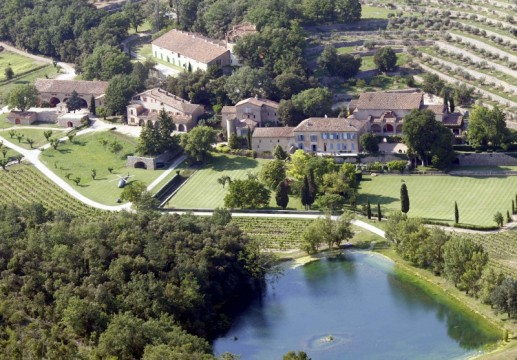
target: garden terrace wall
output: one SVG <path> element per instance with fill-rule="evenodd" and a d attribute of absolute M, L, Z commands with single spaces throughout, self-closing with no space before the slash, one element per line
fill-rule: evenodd
<path fill-rule="evenodd" d="M 472 153 L 470 154 L 458 154 L 457 157 L 460 166 L 517 166 L 517 158 L 503 153 Z"/>

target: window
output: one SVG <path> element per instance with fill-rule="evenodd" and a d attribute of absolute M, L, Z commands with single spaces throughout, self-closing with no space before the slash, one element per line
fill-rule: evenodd
<path fill-rule="evenodd" d="M 338 151 L 341 150 L 341 145 L 339 142 L 337 145 L 337 149 Z"/>
<path fill-rule="evenodd" d="M 297 141 L 304 141 L 304 135 L 297 135 Z"/>
<path fill-rule="evenodd" d="M 261 143 L 261 139 L 259 139 L 259 143 Z"/>
<path fill-rule="evenodd" d="M 134 115 L 133 109 L 131 109 L 130 112 L 131 115 Z"/>
<path fill-rule="evenodd" d="M 322 134 L 322 139 L 325 140 L 328 138 L 328 134 L 326 133 L 322 133 L 321 136 Z"/>
<path fill-rule="evenodd" d="M 303 143 L 299 143 L 298 145 L 298 149 L 302 149 L 303 151 L 304 148 Z"/>
<path fill-rule="evenodd" d="M 329 139 L 332 139 L 330 140 L 334 139 L 334 134 L 332 133 L 329 134 Z"/>
<path fill-rule="evenodd" d="M 334 150 L 334 144 L 332 143 L 330 143 L 329 148 L 331 151 Z"/>
<path fill-rule="evenodd" d="M 347 145 L 345 142 L 342 146 L 342 150 L 346 150 L 345 151 L 347 150 Z"/>
<path fill-rule="evenodd" d="M 353 142 L 351 145 L 351 150 L 354 151 L 355 149 L 355 145 Z"/>
<path fill-rule="evenodd" d="M 310 135 L 310 141 L 313 142 L 317 142 L 317 135 Z"/>

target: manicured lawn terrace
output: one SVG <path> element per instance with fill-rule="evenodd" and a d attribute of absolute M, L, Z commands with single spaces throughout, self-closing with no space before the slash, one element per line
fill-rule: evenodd
<path fill-rule="evenodd" d="M 387 19 L 389 13 L 394 13 L 395 11 L 396 10 L 391 10 L 384 8 L 368 6 L 362 5 L 361 10 L 361 18 L 364 19 Z"/>
<path fill-rule="evenodd" d="M 46 63 L 40 62 L 30 58 L 5 50 L 0 52 L 0 82 L 6 80 L 5 73 L 5 69 L 10 66 L 14 72 L 14 76 L 20 75 L 35 68 L 39 66 L 46 65 Z"/>
<path fill-rule="evenodd" d="M 135 153 L 137 138 L 132 138 L 113 132 L 106 131 L 90 133 L 75 137 L 73 145 L 69 142 L 61 143 L 57 150 L 47 149 L 41 154 L 40 158 L 51 170 L 71 184 L 82 194 L 102 204 L 115 205 L 122 191 L 117 186 L 119 177 L 116 175 L 125 175 L 129 173 L 134 176 L 129 181 L 140 181 L 148 185 L 161 174 L 163 170 L 152 171 L 143 169 L 125 168 L 127 155 Z M 105 139 L 109 142 L 117 141 L 124 147 L 117 155 L 110 151 L 109 145 L 105 148 L 100 144 L 100 139 Z M 81 178 L 80 186 L 76 186 L 72 180 L 77 177 Z M 92 168 L 97 171 L 96 179 L 92 180 L 91 173 Z M 111 175 L 108 170 L 108 166 L 114 169 Z M 72 174 L 69 180 L 65 178 L 68 173 Z"/>
<path fill-rule="evenodd" d="M 154 57 L 152 53 L 152 48 L 151 44 L 140 44 L 133 47 L 138 51 L 136 51 L 138 55 L 145 57 L 146 59 L 150 59 L 157 63 L 161 64 L 174 69 L 181 71 L 185 71 L 185 69 L 179 66 L 173 64 L 161 59 Z"/>
<path fill-rule="evenodd" d="M 454 201 L 458 203 L 460 218 L 461 223 L 489 226 L 494 225 L 493 216 L 498 210 L 505 215 L 507 210 L 511 210 L 511 202 L 517 191 L 517 176 L 479 177 L 441 176 L 412 176 L 382 175 L 375 177 L 365 176 L 360 186 L 358 204 L 366 204 L 368 198 L 373 205 L 379 202 L 384 210 L 400 210 L 400 189 L 402 182 L 406 183 L 409 192 L 410 206 L 409 216 L 426 218 L 432 220 L 452 223 L 454 219 Z"/>
<path fill-rule="evenodd" d="M 229 176 L 233 179 L 244 179 L 249 172 L 257 173 L 260 169 L 260 166 L 269 160 L 215 154 L 210 163 L 205 165 L 191 176 L 185 184 L 165 206 L 167 208 L 187 208 L 200 209 L 224 207 L 224 198 L 228 189 L 228 184 L 224 188 L 216 181 L 222 176 Z M 300 200 L 296 197 L 290 197 L 288 209 L 303 209 Z M 272 191 L 270 202 L 270 208 L 277 208 L 273 193 Z"/>

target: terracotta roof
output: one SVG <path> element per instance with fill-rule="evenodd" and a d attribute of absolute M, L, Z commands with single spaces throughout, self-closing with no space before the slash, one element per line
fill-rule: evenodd
<path fill-rule="evenodd" d="M 197 34 L 189 33 L 176 30 L 171 30 L 152 42 L 152 44 L 179 54 L 186 57 L 200 62 L 206 64 L 214 60 L 224 54 L 230 52 L 224 46 L 214 43 L 215 40 L 209 39 Z"/>
<path fill-rule="evenodd" d="M 205 108 L 201 105 L 197 104 L 193 104 L 179 97 L 159 88 L 155 88 L 141 93 L 136 95 L 134 98 L 143 96 L 147 96 L 155 99 L 162 103 L 170 106 L 182 111 L 184 113 L 188 114 L 192 114 L 200 108 L 203 109 Z"/>
<path fill-rule="evenodd" d="M 448 126 L 458 126 L 462 125 L 463 121 L 463 117 L 461 114 L 457 113 L 452 113 L 454 114 L 446 114 L 443 118 L 443 122 L 442 120 L 443 125 Z"/>
<path fill-rule="evenodd" d="M 386 92 L 368 92 L 360 95 L 360 96 L 357 102 L 357 109 L 360 110 L 387 109 L 394 110 L 419 109 L 423 97 L 423 93 L 402 93 L 392 92 L 394 93 Z"/>
<path fill-rule="evenodd" d="M 247 119 L 242 119 L 238 121 L 235 125 L 240 128 L 243 127 L 247 127 L 254 128 L 257 126 L 258 122 L 252 119 L 249 119 L 245 118 Z"/>
<path fill-rule="evenodd" d="M 335 118 L 316 118 L 312 117 L 302 121 L 298 126 L 294 128 L 294 132 L 329 131 L 358 131 L 365 126 L 366 122 L 360 121 L 355 119 Z"/>
<path fill-rule="evenodd" d="M 440 115 L 444 114 L 445 108 L 444 104 L 432 104 L 428 105 L 424 105 L 423 108 L 423 109 L 427 109 L 431 111 L 435 114 L 438 115 Z"/>
<path fill-rule="evenodd" d="M 260 138 L 271 138 L 290 137 L 294 137 L 293 133 L 294 127 L 263 127 L 259 128 L 256 128 L 253 134 L 253 137 Z"/>
<path fill-rule="evenodd" d="M 70 93 L 74 91 L 81 94 L 91 94 L 97 96 L 104 94 L 108 86 L 108 82 L 104 81 L 69 80 L 41 79 L 37 79 L 35 82 L 35 86 L 39 93 Z"/>
<path fill-rule="evenodd" d="M 22 111 L 24 112 L 18 111 L 12 111 L 7 115 L 7 119 L 12 120 L 17 119 L 15 118 L 22 119 L 26 119 L 33 120 L 37 118 L 37 113 L 32 111 Z"/>
<path fill-rule="evenodd" d="M 279 107 L 279 103 L 268 99 L 267 99 L 251 97 L 246 99 L 242 100 L 235 105 L 238 106 L 243 105 L 249 103 L 258 106 L 268 106 L 272 107 L 276 109 Z"/>
<path fill-rule="evenodd" d="M 223 106 L 221 112 L 223 114 L 234 114 L 236 113 L 236 109 L 235 106 Z"/>

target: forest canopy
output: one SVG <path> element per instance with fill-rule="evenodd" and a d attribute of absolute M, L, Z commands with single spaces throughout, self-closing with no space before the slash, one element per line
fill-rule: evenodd
<path fill-rule="evenodd" d="M 237 304 L 246 304 L 248 299 L 261 291 L 269 262 L 237 227 L 216 217 L 209 221 L 190 215 L 161 215 L 153 212 L 104 214 L 93 218 L 76 217 L 60 211 L 51 212 L 38 203 L 22 207 L 1 205 L 0 213 L 0 359 L 45 358 L 109 358 L 115 355 L 120 359 L 146 358 L 158 354 L 167 354 L 166 358 L 213 359 L 208 341 L 230 325 L 229 309 Z"/>

